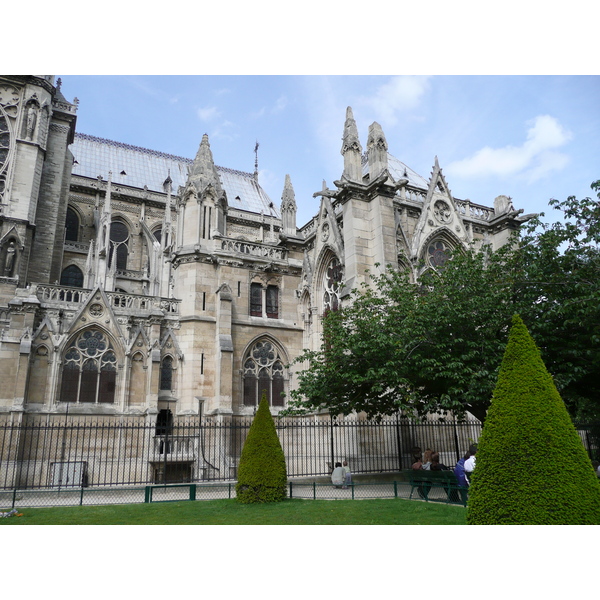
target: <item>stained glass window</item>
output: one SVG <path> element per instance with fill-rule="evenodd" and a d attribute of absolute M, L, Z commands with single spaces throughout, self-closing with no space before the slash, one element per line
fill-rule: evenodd
<path fill-rule="evenodd" d="M 434 267 L 439 267 L 443 266 L 448 259 L 448 250 L 444 243 L 438 240 L 430 244 L 428 248 L 428 252 L 429 260 L 430 264 Z"/>
<path fill-rule="evenodd" d="M 268 285 L 266 292 L 266 309 L 267 317 L 272 318 L 278 318 L 278 300 L 279 292 L 278 287 L 273 285 Z"/>
<path fill-rule="evenodd" d="M 275 345 L 267 340 L 260 340 L 254 344 L 248 353 L 244 363 L 244 392 L 243 405 L 248 406 L 256 406 L 261 399 L 264 392 L 270 405 L 275 406 L 284 406 L 284 387 L 285 375 L 283 358 Z"/>
<path fill-rule="evenodd" d="M 115 353 L 110 343 L 102 332 L 98 330 L 91 329 L 82 332 L 66 350 L 64 357 L 60 396 L 60 401 L 64 402 L 97 403 L 114 403 L 116 384 L 117 361 Z"/>
<path fill-rule="evenodd" d="M 159 390 L 172 390 L 173 360 L 171 356 L 166 356 L 163 360 L 161 365 L 160 376 L 160 381 Z"/>
<path fill-rule="evenodd" d="M 75 210 L 68 206 L 67 211 L 65 226 L 65 241 L 78 241 L 79 237 L 79 218 Z"/>
<path fill-rule="evenodd" d="M 129 231 L 127 227 L 124 223 L 117 221 L 111 222 L 110 233 L 110 241 L 109 266 L 111 266 L 114 253 L 116 252 L 116 268 L 120 270 L 127 270 L 128 249 Z"/>
<path fill-rule="evenodd" d="M 262 288 L 261 284 L 257 283 L 252 283 L 250 292 L 250 316 L 262 316 Z"/>
<path fill-rule="evenodd" d="M 84 276 L 81 270 L 75 265 L 70 265 L 64 269 L 61 275 L 60 284 L 61 285 L 73 287 L 83 287 Z"/>

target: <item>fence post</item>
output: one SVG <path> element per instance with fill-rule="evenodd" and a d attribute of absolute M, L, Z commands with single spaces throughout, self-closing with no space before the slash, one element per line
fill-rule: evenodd
<path fill-rule="evenodd" d="M 289 494 L 290 500 L 293 496 L 293 492 L 292 487 L 293 485 L 291 481 L 289 483 Z"/>
<path fill-rule="evenodd" d="M 85 487 L 81 486 L 80 495 L 80 506 L 82 506 L 83 502 L 84 488 Z"/>
<path fill-rule="evenodd" d="M 394 487 L 394 497 L 397 498 L 398 496 L 397 481 L 395 480 L 393 481 Z"/>
<path fill-rule="evenodd" d="M 400 414 L 396 413 L 396 436 L 398 455 L 398 459 L 399 469 L 402 470 L 402 449 L 400 431 L 399 415 Z"/>
<path fill-rule="evenodd" d="M 316 500 L 316 482 L 313 481 L 313 500 Z"/>

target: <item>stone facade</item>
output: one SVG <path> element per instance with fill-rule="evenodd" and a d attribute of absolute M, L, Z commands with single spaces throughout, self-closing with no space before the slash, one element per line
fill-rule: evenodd
<path fill-rule="evenodd" d="M 448 248 L 487 243 L 500 247 L 525 218 L 504 195 L 497 198 L 493 208 L 454 198 L 436 158 L 429 180 L 420 176 L 389 153 L 385 135 L 377 122 L 371 125 L 364 153 L 350 107 L 343 130 L 344 171 L 332 190 L 323 184 L 319 211 L 307 224 L 296 224 L 296 202 L 291 179 L 287 175 L 279 206 L 273 203 L 259 185 L 257 175 L 215 166 L 207 135 L 203 137 L 193 160 L 75 133 L 77 101 L 67 102 L 52 76 L 2 76 L 0 84 L 0 420 L 16 420 L 28 415 L 51 419 L 66 412 L 117 419 L 125 415 L 153 420 L 162 410 L 177 415 L 251 415 L 265 388 L 275 413 L 285 405 L 284 394 L 294 387 L 294 375 L 286 366 L 306 348 L 319 348 L 323 310 L 335 307 L 380 264 L 408 270 L 413 278 L 443 263 Z"/>

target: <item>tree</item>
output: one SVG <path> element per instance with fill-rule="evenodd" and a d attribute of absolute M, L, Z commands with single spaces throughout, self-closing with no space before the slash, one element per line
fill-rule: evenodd
<path fill-rule="evenodd" d="M 531 333 L 541 350 L 543 359 L 572 415 L 581 420 L 600 420 L 600 301 L 600 203 L 596 199 L 568 197 L 565 201 L 550 200 L 550 205 L 562 214 L 562 219 L 552 224 L 543 224 L 539 218 L 531 221 L 522 233 L 518 250 L 512 258 L 514 268 L 518 275 L 515 285 L 515 303 L 519 305 L 519 311 L 529 324 Z M 600 180 L 591 185 L 600 200 Z"/>
<path fill-rule="evenodd" d="M 549 226 L 536 217 L 505 246 L 493 252 L 490 248 L 456 250 L 440 270 L 427 272 L 415 286 L 406 275 L 392 270 L 371 277 L 370 284 L 352 292 L 351 300 L 340 310 L 328 313 L 323 320 L 323 346 L 317 351 L 305 351 L 295 363 L 309 365 L 298 374 L 298 386 L 291 394 L 288 413 L 326 409 L 338 414 L 364 410 L 369 416 L 395 413 L 398 409 L 415 416 L 450 410 L 461 417 L 467 411 L 484 421 L 503 354 L 513 313 L 525 317 L 573 417 L 588 419 L 600 418 L 600 209 L 597 200 L 569 198 L 565 202 L 551 201 L 550 205 L 562 213 L 563 219 Z M 600 182 L 593 183 L 592 188 L 600 191 Z"/>
<path fill-rule="evenodd" d="M 236 492 L 237 500 L 242 503 L 259 503 L 280 501 L 286 499 L 287 476 L 285 458 L 276 430 L 265 393 L 263 392 L 262 398 L 243 447 L 238 470 L 238 482 L 236 486 Z"/>
<path fill-rule="evenodd" d="M 432 272 L 417 285 L 410 282 L 407 275 L 390 269 L 372 278 L 370 284 L 354 291 L 351 300 L 342 309 L 328 314 L 323 320 L 324 344 L 319 351 L 307 351 L 297 361 L 308 361 L 309 367 L 298 374 L 298 388 L 291 392 L 291 410 L 309 410 L 328 409 L 333 412 L 347 414 L 354 410 L 367 412 L 369 416 L 394 413 L 400 410 L 417 417 L 440 410 L 451 410 L 460 415 L 468 410 L 482 419 L 488 406 L 512 315 L 510 283 L 504 276 L 504 254 L 471 250 L 455 253 L 440 272 Z"/>
<path fill-rule="evenodd" d="M 600 524 L 600 484 L 577 432 L 550 375 L 544 365 L 539 350 L 520 317 L 515 315 L 489 411 L 478 444 L 476 465 L 469 491 L 467 518 L 468 524 Z"/>

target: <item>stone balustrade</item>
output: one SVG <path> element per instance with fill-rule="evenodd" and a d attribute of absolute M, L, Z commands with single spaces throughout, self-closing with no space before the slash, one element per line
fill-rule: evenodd
<path fill-rule="evenodd" d="M 278 260 L 285 260 L 287 252 L 285 248 L 271 246 L 239 240 L 225 239 L 221 239 L 221 250 L 223 251 L 252 256 Z"/>
<path fill-rule="evenodd" d="M 120 292 L 106 291 L 106 295 L 112 308 L 117 310 L 121 309 L 146 312 L 158 309 L 168 314 L 179 314 L 179 308 L 180 300 L 124 293 Z M 38 285 L 36 291 L 37 298 L 43 303 L 60 305 L 66 307 L 73 304 L 84 304 L 93 290 L 55 285 Z"/>
<path fill-rule="evenodd" d="M 467 200 L 467 201 L 456 200 L 456 205 L 460 214 L 466 217 L 477 219 L 485 221 L 490 221 L 494 216 L 494 210 L 490 208 L 475 204 L 474 204 Z"/>

